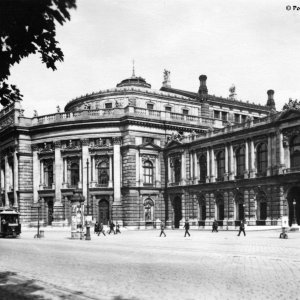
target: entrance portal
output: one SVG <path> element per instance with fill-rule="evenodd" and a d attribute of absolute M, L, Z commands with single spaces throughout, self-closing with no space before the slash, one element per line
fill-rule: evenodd
<path fill-rule="evenodd" d="M 174 226 L 175 228 L 179 228 L 180 224 L 180 220 L 182 219 L 182 208 L 181 197 L 178 196 L 174 198 L 174 205 L 173 203 L 174 209 Z"/>
<path fill-rule="evenodd" d="M 300 188 L 298 187 L 293 187 L 290 191 L 287 198 L 288 199 L 289 215 L 289 226 L 291 226 L 295 217 L 296 221 L 296 222 L 299 226 L 300 224 Z M 296 204 L 294 205 L 293 203 L 295 202 Z"/>
<path fill-rule="evenodd" d="M 47 201 L 47 225 L 50 225 L 51 227 L 53 220 L 53 199 L 51 198 L 45 198 L 45 201 Z"/>
<path fill-rule="evenodd" d="M 99 223 L 104 223 L 102 224 L 107 225 L 109 220 L 109 205 L 108 201 L 104 200 L 100 200 L 99 203 Z"/>
<path fill-rule="evenodd" d="M 244 207 L 243 203 L 239 203 L 238 206 L 238 220 L 244 220 Z"/>

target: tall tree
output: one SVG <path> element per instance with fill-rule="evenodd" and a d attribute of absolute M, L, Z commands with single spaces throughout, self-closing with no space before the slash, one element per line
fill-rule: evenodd
<path fill-rule="evenodd" d="M 0 103 L 5 106 L 16 100 L 20 100 L 22 97 L 18 88 L 14 85 L 9 84 L 6 82 L 10 74 L 10 69 L 14 64 L 19 62 L 30 54 L 40 53 L 42 62 L 49 68 L 56 71 L 56 61 L 63 61 L 64 56 L 62 50 L 58 47 L 58 43 L 56 39 L 56 23 L 63 25 L 70 17 L 69 10 L 76 7 L 76 0 L 0 0 Z"/>

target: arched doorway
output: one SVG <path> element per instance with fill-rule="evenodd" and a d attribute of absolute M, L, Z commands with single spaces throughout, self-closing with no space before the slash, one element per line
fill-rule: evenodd
<path fill-rule="evenodd" d="M 244 198 L 242 193 L 238 193 L 235 198 L 236 210 L 235 209 L 236 215 L 236 220 L 239 221 L 240 221 L 245 219 L 244 206 Z"/>
<path fill-rule="evenodd" d="M 108 201 L 103 199 L 99 201 L 99 223 L 104 223 L 102 224 L 107 225 L 109 220 L 109 205 Z"/>
<path fill-rule="evenodd" d="M 180 196 L 176 196 L 174 199 L 174 205 L 173 203 L 174 211 L 174 226 L 175 228 L 179 228 L 180 224 L 180 220 L 182 219 L 182 207 L 181 198 Z"/>
<path fill-rule="evenodd" d="M 300 187 L 292 187 L 288 194 L 287 201 L 288 199 L 289 217 L 289 226 L 291 226 L 293 222 L 294 216 L 297 224 L 300 225 Z M 295 206 L 293 203 L 295 200 Z"/>
<path fill-rule="evenodd" d="M 54 209 L 53 198 L 51 197 L 45 197 L 44 200 L 46 204 L 46 224 L 50 226 L 51 226 L 54 219 L 53 214 Z"/>

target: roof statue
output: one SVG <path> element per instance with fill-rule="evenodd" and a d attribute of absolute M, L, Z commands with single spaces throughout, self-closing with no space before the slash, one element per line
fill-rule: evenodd
<path fill-rule="evenodd" d="M 171 87 L 170 80 L 170 71 L 169 71 L 165 69 L 164 70 L 163 74 L 164 80 L 162 84 L 163 84 L 163 87 Z"/>
<path fill-rule="evenodd" d="M 34 117 L 38 117 L 38 115 L 37 110 L 34 110 L 33 118 Z"/>
<path fill-rule="evenodd" d="M 58 113 L 60 113 L 60 106 L 58 105 L 56 106 L 57 112 Z"/>
<path fill-rule="evenodd" d="M 297 99 L 293 100 L 292 98 L 289 98 L 289 102 L 287 103 L 283 106 L 283 110 L 294 109 L 300 110 L 300 101 L 299 103 Z"/>
<path fill-rule="evenodd" d="M 229 93 L 229 98 L 233 100 L 235 100 L 236 92 L 236 88 L 234 84 L 232 84 L 232 85 L 229 89 L 230 95 Z"/>

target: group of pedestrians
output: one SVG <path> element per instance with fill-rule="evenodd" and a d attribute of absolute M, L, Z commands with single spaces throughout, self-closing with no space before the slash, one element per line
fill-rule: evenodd
<path fill-rule="evenodd" d="M 240 236 L 241 232 L 243 232 L 244 236 L 246 236 L 245 229 L 245 221 L 243 220 L 241 220 L 240 223 L 238 236 Z M 188 221 L 187 219 L 183 227 L 185 230 L 184 238 L 187 234 L 190 238 L 189 228 L 190 230 L 190 225 Z M 161 237 L 163 234 L 165 238 L 166 237 L 165 228 L 165 226 L 163 222 L 162 221 L 160 227 L 161 231 L 159 236 Z M 212 225 L 212 232 L 218 232 L 218 223 L 215 219 Z"/>
<path fill-rule="evenodd" d="M 106 233 L 111 234 L 111 233 L 116 234 L 121 233 L 120 228 L 120 226 L 117 221 L 116 225 L 115 225 L 112 220 L 109 224 L 109 231 Z M 100 223 L 100 225 L 97 221 L 94 226 L 94 233 L 100 235 L 101 233 L 105 236 L 106 236 L 103 223 Z M 186 220 L 184 225 L 183 227 L 185 230 L 184 238 L 188 235 L 190 238 L 189 228 L 190 230 L 190 225 L 188 220 Z M 242 220 L 240 223 L 239 231 L 238 236 L 243 232 L 244 236 L 246 236 L 245 229 L 245 222 Z M 161 222 L 160 229 L 160 234 L 159 236 L 160 238 L 163 234 L 165 238 L 166 236 L 165 230 L 165 226 L 164 222 Z M 215 219 L 212 225 L 212 232 L 218 232 L 218 223 Z M 115 229 L 116 226 L 116 231 Z"/>
<path fill-rule="evenodd" d="M 112 234 L 116 234 L 120 233 L 121 235 L 120 226 L 117 221 L 116 225 L 115 225 L 113 221 L 112 220 L 109 224 L 109 231 L 107 233 L 109 234 L 114 233 Z M 98 237 L 101 233 L 105 236 L 106 236 L 103 223 L 100 223 L 100 225 L 97 221 L 94 226 L 94 233 L 98 235 Z M 115 226 L 116 227 L 116 231 L 115 228 Z"/>

